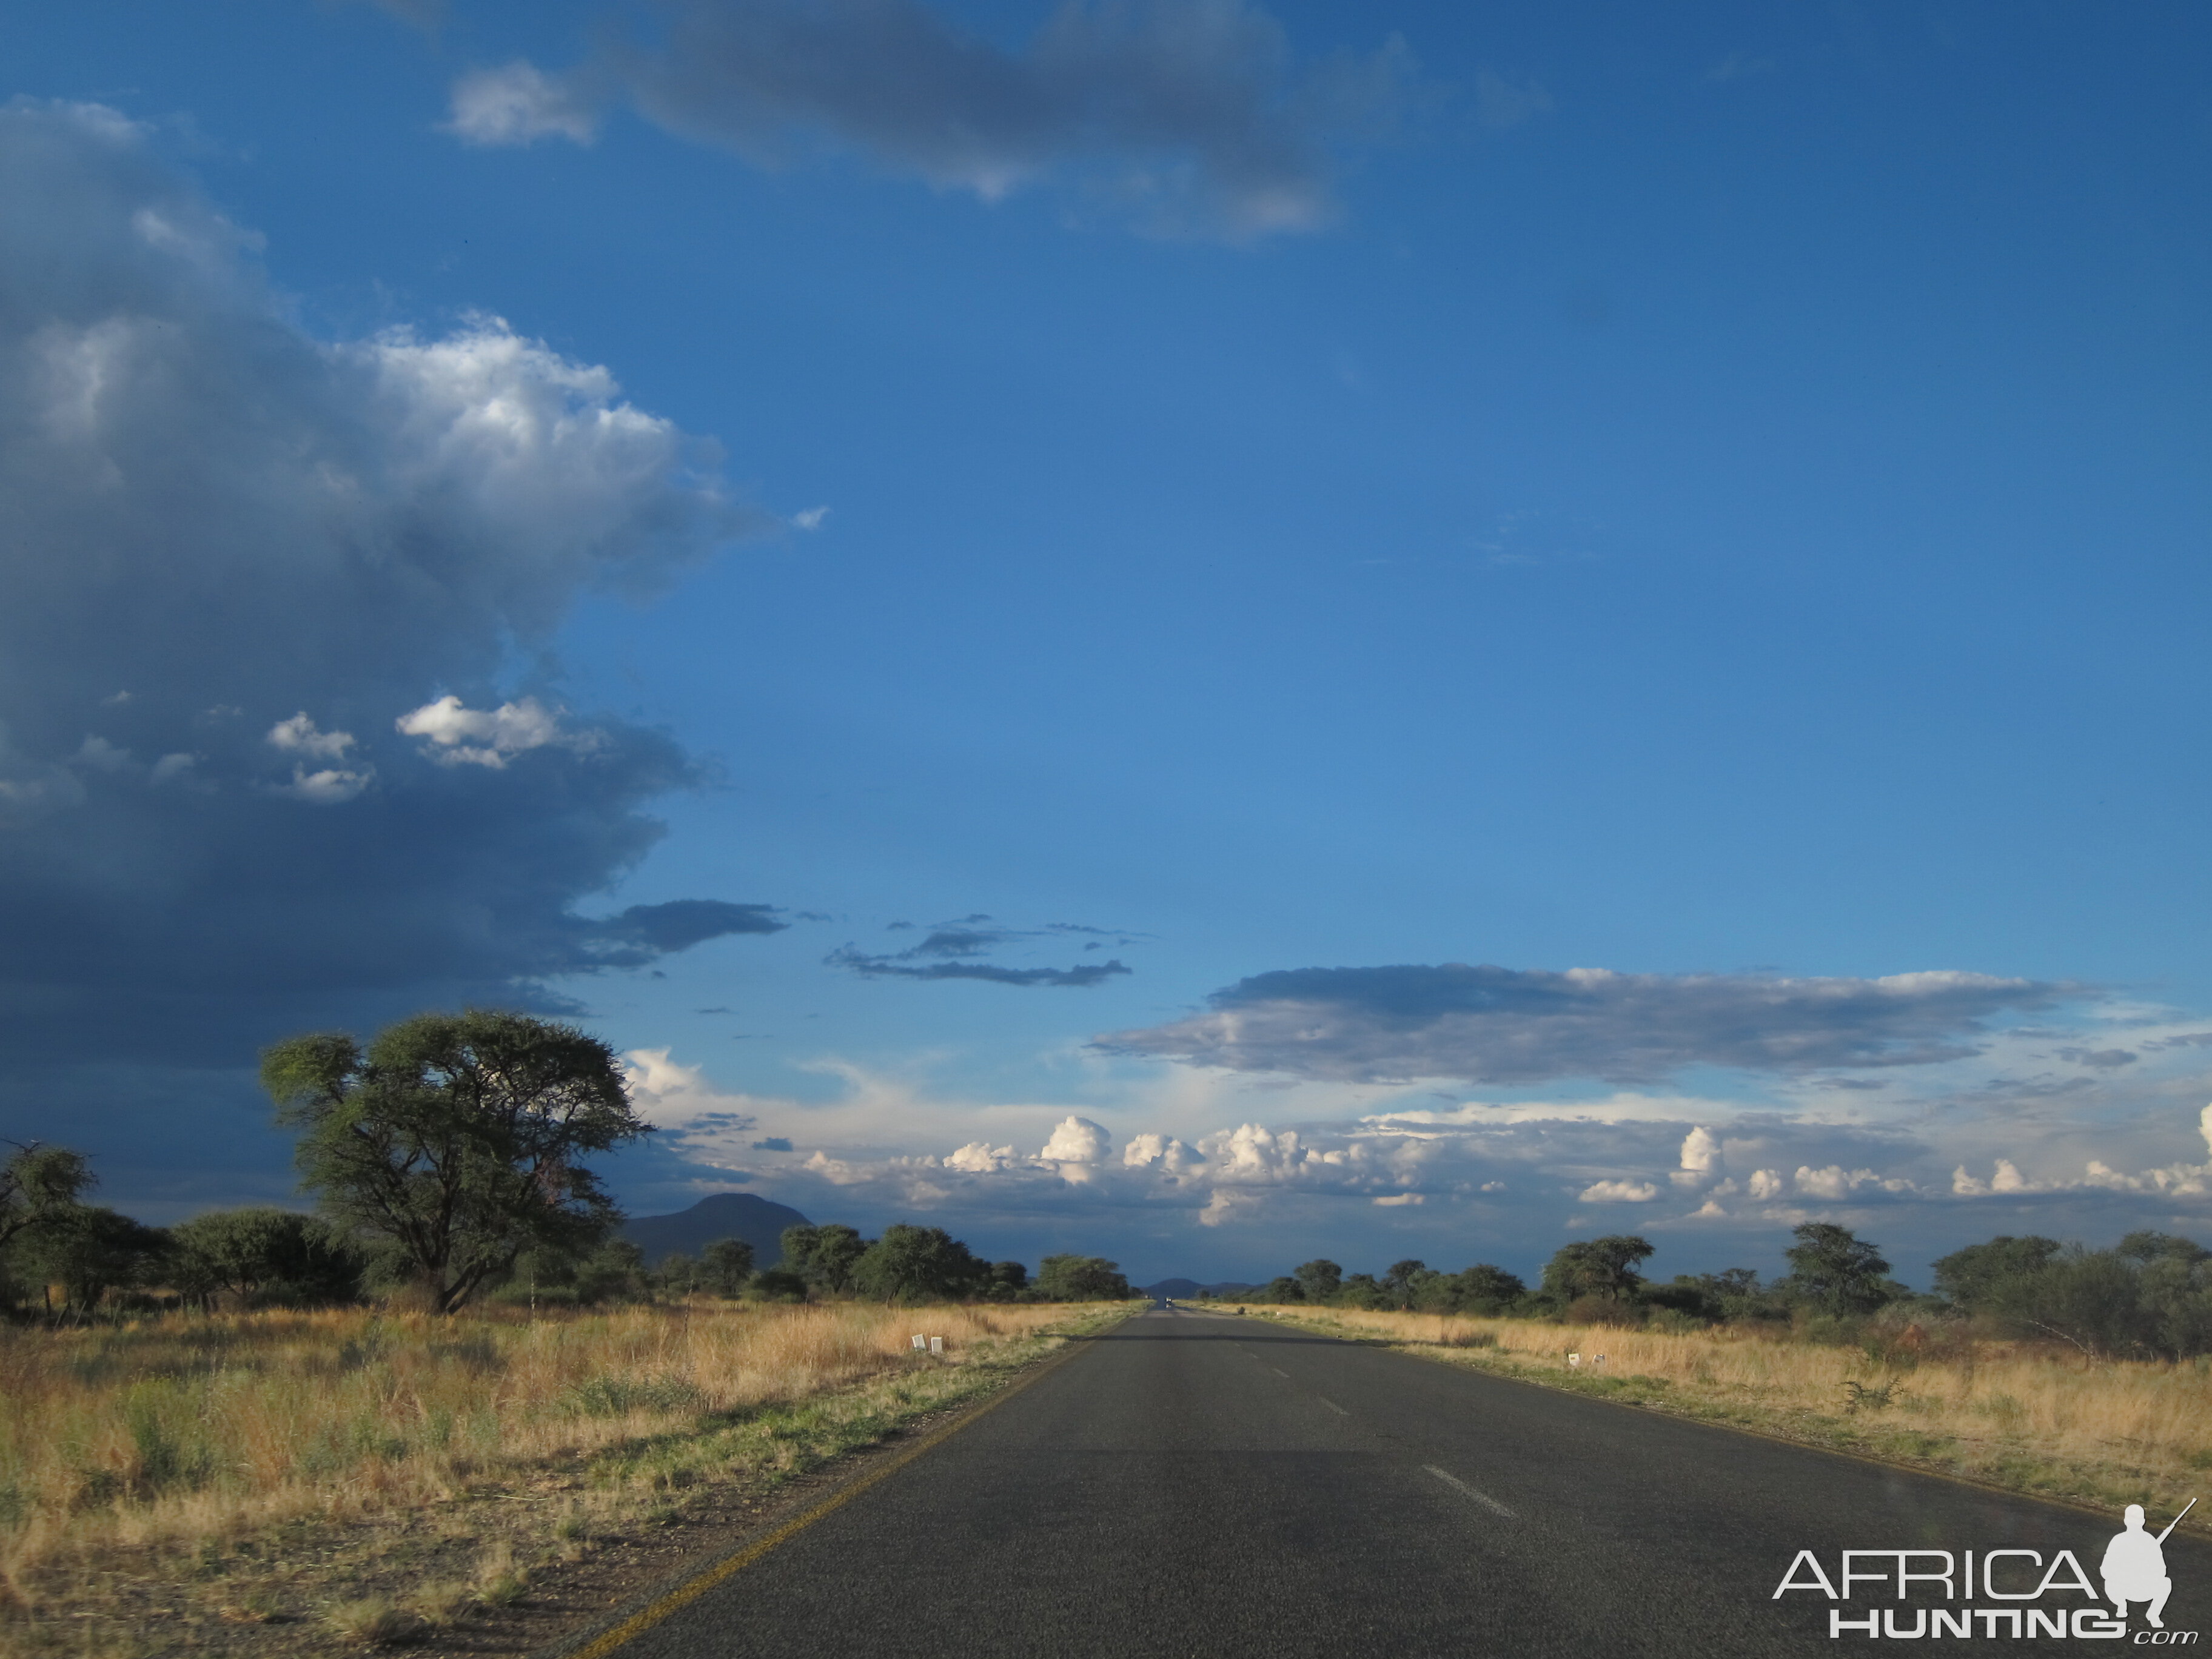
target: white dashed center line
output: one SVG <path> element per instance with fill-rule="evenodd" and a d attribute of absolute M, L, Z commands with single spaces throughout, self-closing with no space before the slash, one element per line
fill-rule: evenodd
<path fill-rule="evenodd" d="M 1480 1504 L 1503 1517 L 1516 1518 L 1513 1511 L 1495 1499 L 1462 1481 L 1443 1469 L 1431 1466 L 1424 1466 L 1425 1471 L 1467 1498 Z"/>
<path fill-rule="evenodd" d="M 1345 1415 L 1348 1417 L 1351 1413 L 1344 1408 L 1326 1398 L 1321 1398 L 1319 1402 L 1330 1410 L 1340 1415 Z"/>
<path fill-rule="evenodd" d="M 1277 1368 L 1270 1366 L 1269 1369 L 1279 1376 L 1288 1380 L 1288 1374 Z"/>

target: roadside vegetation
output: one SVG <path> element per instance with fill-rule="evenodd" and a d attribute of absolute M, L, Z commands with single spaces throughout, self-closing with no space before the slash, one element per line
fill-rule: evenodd
<path fill-rule="evenodd" d="M 1578 1241 L 1556 1253 L 1536 1288 L 1491 1265 L 1443 1275 L 1407 1261 L 1378 1276 L 1347 1274 L 1321 1259 L 1251 1292 L 1238 1305 L 1334 1333 L 1554 1386 L 1970 1478 L 2009 1489 L 2112 1508 L 2135 1502 L 2175 1510 L 2212 1480 L 2212 1255 L 2190 1240 L 2144 1231 L 2100 1251 L 2039 1237 L 2001 1237 L 1939 1260 L 1934 1294 L 1915 1293 L 1891 1279 L 1878 1247 L 1831 1223 L 1798 1226 L 1788 1276 L 1768 1283 L 1747 1268 L 1654 1283 L 1639 1271 L 1655 1247 L 1633 1235 Z"/>
<path fill-rule="evenodd" d="M 773 1264 L 733 1237 L 653 1262 L 616 1234 L 621 1218 L 585 1159 L 641 1136 L 611 1050 L 571 1027 L 477 1011 L 408 1020 L 364 1047 L 332 1033 L 272 1048 L 263 1070 L 317 1213 L 257 1206 L 155 1229 L 91 1201 L 96 1173 L 67 1147 L 14 1146 L 0 1170 L 0 1653 L 316 1651 L 340 1644 L 413 1642 L 526 1599 L 531 1583 L 647 1529 L 679 1525 L 702 1503 L 756 1502 L 794 1475 L 991 1389 L 1066 1340 L 1120 1316 L 1131 1291 L 1114 1262 L 1068 1254 L 1039 1265 L 986 1261 L 939 1228 L 897 1223 L 872 1240 L 838 1223 L 787 1229 Z"/>
<path fill-rule="evenodd" d="M 313 1622 L 373 1579 L 380 1522 L 404 1521 L 410 1551 L 450 1541 L 460 1551 L 455 1596 L 481 1599 L 491 1578 L 547 1570 L 592 1537 L 677 1519 L 686 1498 L 716 1482 L 775 1483 L 888 1434 L 912 1418 L 973 1398 L 1120 1306 L 898 1307 L 858 1303 L 801 1305 L 692 1301 L 580 1310 L 494 1309 L 455 1318 L 368 1308 L 169 1316 L 0 1331 L 0 1605 L 47 1621 L 101 1607 L 100 1582 L 111 1571 L 165 1578 L 210 1619 Z M 942 1339 L 942 1352 L 913 1348 L 915 1334 Z M 477 1570 L 495 1543 L 503 1553 L 497 1573 Z"/>
<path fill-rule="evenodd" d="M 1505 1269 L 1481 1262 L 1457 1273 L 1439 1273 L 1417 1260 L 1399 1261 L 1382 1274 L 1346 1273 L 1335 1261 L 1318 1258 L 1242 1296 L 1247 1302 L 1353 1310 L 1457 1314 L 1673 1331 L 1753 1326 L 1816 1342 L 1860 1342 L 1872 1330 L 1914 1328 L 1917 1341 L 1954 1341 L 1967 1337 L 2053 1342 L 2090 1360 L 2185 1360 L 2212 1354 L 2212 1251 L 2189 1239 L 2148 1231 L 2130 1234 L 2106 1250 L 2036 1236 L 2002 1236 L 1937 1260 L 1933 1293 L 1917 1293 L 1893 1279 L 1878 1246 L 1836 1224 L 1812 1221 L 1795 1228 L 1787 1275 L 1767 1282 L 1746 1267 L 1657 1281 L 1641 1271 L 1656 1249 L 1642 1237 L 1622 1235 L 1575 1241 L 1553 1255 L 1535 1288 Z"/>

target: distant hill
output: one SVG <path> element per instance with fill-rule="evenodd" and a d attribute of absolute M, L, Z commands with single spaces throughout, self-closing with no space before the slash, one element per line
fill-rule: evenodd
<path fill-rule="evenodd" d="M 1257 1287 L 1244 1283 L 1230 1281 L 1205 1285 L 1186 1278 L 1172 1278 L 1141 1288 L 1146 1293 L 1162 1297 L 1191 1299 L 1204 1292 L 1218 1297 L 1231 1297 L 1247 1293 Z"/>
<path fill-rule="evenodd" d="M 706 1244 L 720 1238 L 739 1238 L 753 1245 L 758 1267 L 772 1267 L 781 1255 L 780 1237 L 784 1228 L 809 1224 L 799 1211 L 750 1194 L 724 1193 L 708 1195 L 687 1210 L 672 1214 L 629 1218 L 620 1229 L 620 1236 L 640 1248 L 651 1265 L 674 1253 L 696 1255 Z"/>

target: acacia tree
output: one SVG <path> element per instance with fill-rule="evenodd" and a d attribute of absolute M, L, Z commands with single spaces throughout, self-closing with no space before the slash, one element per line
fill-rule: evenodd
<path fill-rule="evenodd" d="M 1655 1253 L 1655 1247 L 1638 1236 L 1611 1236 L 1571 1243 L 1559 1249 L 1547 1265 L 1543 1279 L 1543 1290 L 1568 1303 L 1589 1295 L 1609 1300 L 1620 1300 L 1631 1297 L 1643 1282 L 1635 1267 Z"/>
<path fill-rule="evenodd" d="M 1869 1312 L 1891 1297 L 1886 1277 L 1891 1267 L 1875 1244 L 1858 1239 L 1850 1230 L 1831 1223 L 1808 1222 L 1792 1229 L 1798 1243 L 1784 1252 L 1793 1270 L 1790 1288 L 1826 1311 L 1838 1316 Z"/>
<path fill-rule="evenodd" d="M 990 1265 L 976 1258 L 963 1242 L 951 1238 L 943 1229 L 895 1223 L 856 1260 L 851 1272 L 851 1285 L 858 1294 L 872 1299 L 912 1304 L 979 1295 L 989 1280 Z"/>
<path fill-rule="evenodd" d="M 167 1236 L 112 1209 L 73 1203 L 56 1209 L 25 1241 L 25 1255 L 40 1285 L 63 1286 L 69 1308 L 87 1312 L 97 1307 L 106 1291 L 154 1280 L 167 1261 L 170 1248 Z"/>
<path fill-rule="evenodd" d="M 810 1288 L 838 1294 L 850 1290 L 853 1268 L 870 1245 L 854 1227 L 833 1223 L 818 1226 L 803 1224 L 785 1229 L 779 1237 L 781 1253 L 781 1269 L 797 1273 Z"/>
<path fill-rule="evenodd" d="M 1489 1316 L 1502 1313 L 1526 1295 L 1527 1286 L 1520 1277 L 1492 1264 L 1477 1263 L 1447 1279 L 1441 1276 L 1437 1293 L 1444 1310 Z"/>
<path fill-rule="evenodd" d="M 1343 1284 L 1343 1270 L 1338 1263 L 1323 1257 L 1308 1261 L 1294 1269 L 1293 1276 L 1300 1285 L 1304 1299 L 1318 1303 L 1328 1301 L 1337 1294 Z"/>
<path fill-rule="evenodd" d="M 75 1206 L 83 1192 L 98 1183 L 85 1157 L 70 1149 L 33 1142 L 27 1146 L 10 1142 L 16 1148 L 0 1165 L 0 1250 L 3 1250 L 20 1236 L 51 1224 L 59 1216 Z"/>
<path fill-rule="evenodd" d="M 1101 1258 L 1065 1254 L 1043 1257 L 1035 1285 L 1038 1298 L 1046 1301 L 1078 1301 L 1125 1299 L 1133 1295 L 1126 1277 L 1119 1271 L 1118 1263 Z"/>
<path fill-rule="evenodd" d="M 471 1010 L 459 1014 L 424 1014 L 386 1028 L 364 1049 L 346 1033 L 313 1034 L 276 1045 L 263 1054 L 262 1076 L 282 1124 L 301 1131 L 295 1157 L 304 1184 L 339 1225 L 380 1240 L 443 1313 L 453 1312 L 484 1285 L 505 1277 L 526 1248 L 581 1253 L 604 1237 L 619 1217 L 596 1176 L 577 1160 L 631 1141 L 651 1131 L 634 1113 L 612 1049 L 574 1027 L 501 1012 Z"/>
<path fill-rule="evenodd" d="M 1382 1277 L 1382 1285 L 1391 1307 L 1407 1310 L 1415 1304 L 1415 1285 L 1430 1274 L 1425 1263 L 1419 1259 L 1404 1259 L 1392 1264 Z"/>

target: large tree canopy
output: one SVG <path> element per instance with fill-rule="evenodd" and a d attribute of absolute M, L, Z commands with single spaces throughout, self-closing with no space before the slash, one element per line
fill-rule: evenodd
<path fill-rule="evenodd" d="M 1569 1303 L 1589 1296 L 1616 1302 L 1632 1297 L 1643 1282 L 1635 1267 L 1655 1254 L 1655 1247 L 1639 1236 L 1610 1236 L 1571 1243 L 1556 1252 L 1546 1267 L 1542 1284 L 1545 1291 Z"/>
<path fill-rule="evenodd" d="M 817 1226 L 803 1224 L 785 1229 L 780 1236 L 782 1269 L 797 1273 L 810 1289 L 839 1294 L 850 1289 L 853 1269 L 869 1246 L 858 1231 L 847 1224 L 832 1223 Z"/>
<path fill-rule="evenodd" d="M 265 1051 L 262 1074 L 283 1124 L 301 1131 L 296 1155 L 303 1182 L 337 1223 L 380 1240 L 444 1312 L 456 1310 L 484 1285 L 505 1276 L 525 1248 L 589 1249 L 619 1218 L 596 1176 L 578 1161 L 650 1132 L 632 1110 L 615 1055 L 607 1045 L 572 1027 L 507 1012 L 472 1010 L 459 1014 L 425 1014 L 386 1028 L 364 1051 L 351 1036 L 329 1032 L 295 1038 Z"/>
<path fill-rule="evenodd" d="M 1117 1263 L 1102 1258 L 1065 1254 L 1047 1256 L 1042 1261 L 1036 1283 L 1039 1298 L 1048 1301 L 1117 1300 L 1129 1297 L 1133 1293 L 1125 1276 L 1119 1270 Z"/>
<path fill-rule="evenodd" d="M 990 1282 L 991 1265 L 975 1257 L 963 1242 L 951 1238 L 943 1229 L 900 1223 L 890 1225 L 854 1262 L 851 1275 L 852 1287 L 861 1296 L 873 1299 L 914 1304 L 978 1296 L 983 1293 Z"/>
<path fill-rule="evenodd" d="M 76 1205 L 81 1194 L 97 1182 L 85 1158 L 69 1148 L 36 1144 L 18 1146 L 0 1165 L 0 1250 L 21 1236 L 50 1224 Z"/>
<path fill-rule="evenodd" d="M 1867 1312 L 1882 1304 L 1892 1294 L 1886 1278 L 1891 1266 L 1874 1244 L 1858 1239 L 1850 1230 L 1831 1223 L 1810 1222 L 1797 1225 L 1792 1231 L 1798 1243 L 1784 1253 L 1792 1267 L 1793 1289 L 1809 1301 L 1838 1316 Z"/>

